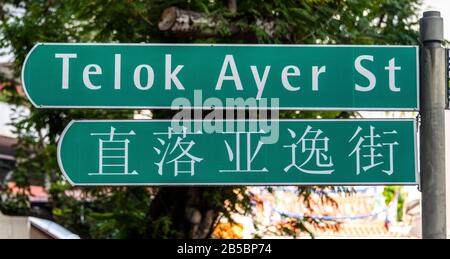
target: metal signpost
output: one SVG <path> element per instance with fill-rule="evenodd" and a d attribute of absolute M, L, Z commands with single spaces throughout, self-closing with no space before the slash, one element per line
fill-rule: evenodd
<path fill-rule="evenodd" d="M 261 105 L 260 100 L 276 98 L 280 101 L 275 106 L 284 109 L 335 110 L 418 110 L 419 104 L 418 89 L 418 46 L 375 46 L 279 45 L 220 45 L 170 44 L 72 44 L 44 43 L 36 45 L 28 55 L 23 66 L 22 82 L 29 99 L 36 107 L 49 108 L 171 108 L 176 98 L 186 98 L 182 106 L 196 108 L 209 108 L 213 105 L 203 99 L 215 98 L 214 106 L 218 108 L 254 108 Z M 237 98 L 254 98 L 254 102 L 238 103 L 230 102 Z"/>
<path fill-rule="evenodd" d="M 446 199 L 445 138 L 445 110 L 447 101 L 445 49 L 442 47 L 443 39 L 443 20 L 439 12 L 430 11 L 432 12 L 425 12 L 423 17 L 420 22 L 420 32 L 422 44 L 421 51 L 421 102 L 420 113 L 421 117 L 420 134 L 420 162 L 422 201 L 422 234 L 424 238 L 447 238 L 446 224 L 447 218 L 446 208 L 447 204 Z"/>
<path fill-rule="evenodd" d="M 293 185 L 374 185 L 409 185 L 418 183 L 416 159 L 416 128 L 414 119 L 394 120 L 377 120 L 352 119 L 348 120 L 330 120 L 232 121 L 215 121 L 217 132 L 209 132 L 205 125 L 206 121 L 186 121 L 173 126 L 170 120 L 88 121 L 74 121 L 68 125 L 59 142 L 58 151 L 59 164 L 67 179 L 74 185 Z"/>

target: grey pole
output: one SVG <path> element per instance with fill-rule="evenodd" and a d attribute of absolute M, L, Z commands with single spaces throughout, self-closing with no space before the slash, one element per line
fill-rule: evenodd
<path fill-rule="evenodd" d="M 446 202 L 445 159 L 445 116 L 444 112 L 446 104 L 446 67 L 445 50 L 442 46 L 443 40 L 443 19 L 438 11 L 423 12 L 423 16 L 420 20 L 420 33 L 422 45 L 420 49 L 420 113 L 421 117 L 420 132 L 420 164 L 422 199 L 422 237 L 427 239 L 436 238 L 446 238 Z"/>

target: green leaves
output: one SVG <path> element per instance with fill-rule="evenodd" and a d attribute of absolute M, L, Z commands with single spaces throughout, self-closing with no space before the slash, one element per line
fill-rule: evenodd
<path fill-rule="evenodd" d="M 14 72 L 18 79 L 26 55 L 36 42 L 114 42 L 153 43 L 157 42 L 204 43 L 224 42 L 231 43 L 327 44 L 418 44 L 418 39 L 416 14 L 421 0 L 238 0 L 236 13 L 229 12 L 227 0 L 157 0 L 149 1 L 71 0 L 59 1 L 3 0 L 0 9 L 0 48 L 9 47 L 14 55 Z M 65 182 L 57 166 L 55 152 L 58 139 L 65 125 L 72 119 L 131 119 L 134 112 L 127 110 L 45 110 L 32 108 L 26 99 L 11 87 L 6 87 L 0 95 L 1 100 L 23 107 L 29 107 L 29 112 L 21 112 L 19 108 L 12 121 L 19 140 L 17 148 L 17 167 L 12 176 L 18 186 L 27 187 L 32 182 L 49 183 L 53 219 L 85 238 L 139 238 L 148 237 L 159 238 L 190 237 L 189 227 L 184 215 L 184 208 L 177 209 L 171 208 L 171 194 L 179 190 L 162 188 L 98 188 L 74 189 Z M 233 213 L 245 214 L 250 212 L 253 198 L 244 187 L 228 188 L 197 188 L 193 197 L 181 196 L 175 198 L 180 206 L 191 206 L 202 213 L 203 219 L 207 215 L 213 217 L 212 223 L 202 227 L 210 229 L 220 216 L 230 218 Z M 163 10 L 171 6 L 201 12 L 217 19 L 218 34 L 214 36 L 176 35 L 160 32 L 157 25 Z M 6 188 L 2 188 L 0 208 L 3 212 L 25 215 L 31 213 L 26 195 L 14 195 Z M 354 115 L 347 112 L 281 111 L 280 118 L 347 118 Z M 308 226 L 322 224 L 306 216 L 305 220 L 293 220 L 284 234 L 294 234 L 300 231 L 310 232 Z M 170 118 L 174 111 L 153 111 L 154 118 Z M 299 188 L 299 195 L 307 202 L 309 188 Z M 240 33 L 232 34 L 230 25 L 236 26 Z M 319 191 L 325 189 L 314 187 Z"/>

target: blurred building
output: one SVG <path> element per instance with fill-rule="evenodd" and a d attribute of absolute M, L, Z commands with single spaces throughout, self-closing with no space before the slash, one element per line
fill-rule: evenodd
<path fill-rule="evenodd" d="M 78 236 L 72 233 L 63 227 L 49 220 L 34 217 L 12 216 L 6 216 L 0 210 L 0 239 L 54 239 L 79 238 Z M 10 177 L 15 164 L 15 155 L 14 146 L 17 142 L 17 140 L 13 138 L 0 135 L 0 187 L 9 189 L 10 193 L 15 194 L 24 191 L 16 186 L 14 182 L 10 180 Z M 45 190 L 44 186 L 38 185 L 32 185 L 24 192 L 28 197 L 31 209 L 37 214 L 50 214 L 46 213 L 48 200 L 48 195 Z"/>
<path fill-rule="evenodd" d="M 79 236 L 72 233 L 63 227 L 49 220 L 32 217 L 10 216 L 5 216 L 0 211 L 0 239 L 79 239 Z"/>
<path fill-rule="evenodd" d="M 13 169 L 15 163 L 15 159 L 14 157 L 15 153 L 13 147 L 16 143 L 17 142 L 15 138 L 0 135 L 0 182 L 4 182 L 8 175 Z"/>
<path fill-rule="evenodd" d="M 325 190 L 326 194 L 333 202 L 323 198 L 323 193 L 312 191 L 307 201 L 303 195 L 299 195 L 296 187 L 274 187 L 270 192 L 267 188 L 253 187 L 248 190 L 262 203 L 255 204 L 255 210 L 251 218 L 259 225 L 259 234 L 264 238 L 270 238 L 277 237 L 282 227 L 286 227 L 292 222 L 298 220 L 305 222 L 307 218 L 323 222 L 323 224 L 311 224 L 305 223 L 305 227 L 313 234 L 314 238 L 419 238 L 420 234 L 415 227 L 415 221 L 411 219 L 411 205 L 405 201 L 402 220 L 398 221 L 398 194 L 388 205 L 383 194 L 384 187 L 369 186 L 354 188 L 353 193 L 341 190 Z M 297 232 L 297 238 L 311 238 L 307 232 Z M 244 228 L 249 228 L 257 232 L 251 225 L 245 224 Z M 408 191 L 398 189 L 403 191 L 407 197 Z M 284 238 L 290 238 L 290 235 L 285 235 Z"/>

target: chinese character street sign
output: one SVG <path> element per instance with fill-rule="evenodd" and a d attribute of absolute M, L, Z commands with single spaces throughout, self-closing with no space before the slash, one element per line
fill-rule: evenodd
<path fill-rule="evenodd" d="M 36 107 L 52 108 L 169 108 L 181 104 L 172 102 L 182 97 L 182 106 L 194 108 L 208 108 L 213 106 L 204 100 L 215 98 L 214 107 L 257 107 L 262 100 L 271 101 L 272 105 L 284 109 L 339 110 L 418 110 L 419 105 L 418 84 L 418 46 L 402 46 L 264 45 L 128 44 L 74 44 L 42 43 L 35 46 L 25 60 L 22 71 L 22 82 L 27 96 Z M 238 98 L 252 99 L 256 102 L 229 102 Z M 277 105 L 273 104 L 273 98 L 277 99 Z"/>
<path fill-rule="evenodd" d="M 66 178 L 74 185 L 254 185 L 363 185 L 372 184 L 391 185 L 412 185 L 417 183 L 416 124 L 414 119 L 401 119 L 393 120 L 385 119 L 373 120 L 356 119 L 352 120 L 291 120 L 269 121 L 265 120 L 245 121 L 216 121 L 213 127 L 208 121 L 187 121 L 175 123 L 168 120 L 102 121 L 74 121 L 69 124 L 61 136 L 58 147 L 58 159 L 59 165 Z"/>

